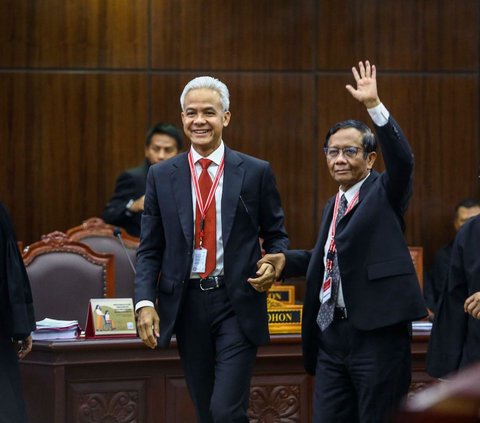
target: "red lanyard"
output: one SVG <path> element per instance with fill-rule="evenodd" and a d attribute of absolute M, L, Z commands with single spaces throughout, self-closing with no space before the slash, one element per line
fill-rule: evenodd
<path fill-rule="evenodd" d="M 204 227 L 205 217 L 208 210 L 212 202 L 221 177 L 223 173 L 224 169 L 224 158 L 223 156 L 218 169 L 215 178 L 213 182 L 206 200 L 205 204 L 203 204 L 203 200 L 200 189 L 198 181 L 199 178 L 196 175 L 192 152 L 190 151 L 188 158 L 191 174 L 192 181 L 194 188 L 196 197 L 196 201 L 198 206 L 201 218 L 200 223 L 200 248 L 202 244 L 204 232 Z M 207 168 L 204 170 L 208 172 Z"/>
<path fill-rule="evenodd" d="M 336 222 L 338 214 L 339 205 L 341 196 L 339 191 L 336 196 L 333 215 L 332 220 L 332 225 L 330 243 L 327 254 L 326 267 L 327 271 L 331 270 L 333 266 L 333 258 L 336 251 L 336 246 L 334 238 L 336 231 Z M 344 216 L 358 203 L 359 195 L 358 191 L 349 203 L 347 208 L 344 214 Z"/>

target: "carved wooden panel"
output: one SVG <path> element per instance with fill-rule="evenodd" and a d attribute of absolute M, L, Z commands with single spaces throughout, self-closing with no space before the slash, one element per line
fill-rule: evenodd
<path fill-rule="evenodd" d="M 272 374 L 263 376 L 253 376 L 250 391 L 250 403 L 248 414 L 251 423 L 288 423 L 309 422 L 310 411 L 309 406 L 309 398 L 310 394 L 308 376 L 304 374 L 280 375 L 272 370 Z M 167 377 L 166 382 L 166 396 L 165 400 L 166 412 L 166 421 L 180 423 L 187 422 L 195 413 L 193 405 L 189 396 L 184 378 Z"/>
<path fill-rule="evenodd" d="M 250 391 L 250 401 L 248 413 L 249 417 L 251 423 L 287 423 L 310 422 L 310 403 L 309 399 L 310 393 L 308 376 L 305 374 L 298 375 L 294 374 L 290 375 L 272 375 L 266 376 L 254 376 L 252 380 Z"/>
<path fill-rule="evenodd" d="M 84 383 L 78 382 L 69 383 L 67 387 L 68 393 L 68 414 L 72 420 L 68 423 L 89 423 L 93 422 L 104 423 L 116 422 L 117 423 L 138 423 L 146 421 L 146 382 L 142 380 L 90 381 Z"/>

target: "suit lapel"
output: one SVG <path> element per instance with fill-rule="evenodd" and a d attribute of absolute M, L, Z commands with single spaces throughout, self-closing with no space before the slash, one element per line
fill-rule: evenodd
<path fill-rule="evenodd" d="M 188 161 L 187 153 L 180 155 L 178 160 L 173 163 L 173 167 L 170 176 L 172 182 L 173 192 L 178 212 L 179 217 L 186 241 L 187 241 L 187 245 L 193 245 L 193 234 L 194 230 L 193 225 L 193 209 L 191 185 L 191 176 Z"/>
<path fill-rule="evenodd" d="M 335 197 L 332 197 L 327 203 L 325 207 L 321 222 L 318 240 L 318 244 L 316 248 L 320 248 L 320 251 L 322 251 L 326 242 L 331 221 L 333 216 L 333 212 L 335 201 Z M 320 256 L 323 257 L 323 252 Z"/>
<path fill-rule="evenodd" d="M 322 274 L 319 280 L 323 280 L 323 274 L 321 269 L 323 265 L 324 247 L 327 240 L 328 233 L 330 224 L 333 214 L 334 202 L 335 197 L 332 197 L 327 203 L 324 209 L 320 226 L 319 233 L 316 244 L 312 253 L 312 257 L 308 272 L 313 272 L 318 274 L 322 273 Z"/>
<path fill-rule="evenodd" d="M 379 173 L 372 169 L 370 174 L 366 179 L 360 188 L 359 196 L 359 200 L 357 204 L 361 202 L 365 197 L 374 181 L 378 178 L 379 174 Z"/>
<path fill-rule="evenodd" d="M 227 245 L 233 224 L 241 191 L 245 170 L 241 165 L 243 162 L 239 155 L 232 150 L 225 146 L 225 163 L 223 183 L 222 202 L 221 208 L 222 218 L 222 232 L 224 248 Z"/>

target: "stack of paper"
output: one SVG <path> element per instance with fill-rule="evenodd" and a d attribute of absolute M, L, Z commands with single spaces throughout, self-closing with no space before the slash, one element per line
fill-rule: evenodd
<path fill-rule="evenodd" d="M 75 338 L 79 336 L 80 332 L 80 328 L 77 320 L 59 320 L 46 318 L 36 323 L 37 328 L 32 334 L 32 340 L 41 340 L 64 339 Z"/>

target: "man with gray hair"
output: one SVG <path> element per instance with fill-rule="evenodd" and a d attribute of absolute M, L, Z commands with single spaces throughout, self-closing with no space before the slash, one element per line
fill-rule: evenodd
<path fill-rule="evenodd" d="M 270 253 L 281 252 L 288 248 L 288 239 L 284 226 L 284 215 L 270 164 L 230 149 L 223 143 L 222 132 L 230 123 L 229 93 L 225 84 L 215 78 L 204 76 L 193 79 L 186 85 L 181 95 L 183 130 L 192 143 L 189 151 L 151 167 L 148 173 L 135 285 L 135 299 L 139 336 L 151 348 L 167 346 L 175 333 L 188 388 L 196 410 L 198 421 L 202 423 L 217 423 L 248 422 L 247 414 L 250 380 L 258 346 L 269 342 L 266 291 L 274 281 L 275 268 L 267 263 L 257 270 L 256 264 L 261 256 L 259 238 L 263 238 L 263 248 Z"/>
<path fill-rule="evenodd" d="M 280 277 L 283 268 L 285 277 L 306 275 L 306 289 L 302 318 L 302 344 L 305 370 L 315 376 L 312 423 L 385 423 L 408 391 L 411 378 L 411 321 L 423 318 L 426 312 L 415 270 L 404 235 L 404 216 L 412 193 L 414 162 L 413 153 L 403 132 L 379 98 L 376 79 L 376 66 L 365 60 L 352 69 L 357 88 L 349 84 L 345 87 L 353 98 L 364 105 L 373 122 L 385 163 L 385 171 L 379 174 L 373 168 L 376 157 L 376 142 L 372 132 L 365 123 L 354 120 L 339 122 L 328 131 L 324 144 L 326 164 L 333 179 L 339 186 L 336 194 L 329 199 L 324 209 L 316 244 L 313 250 L 292 250 L 262 258 L 261 263 L 271 262 Z"/>

